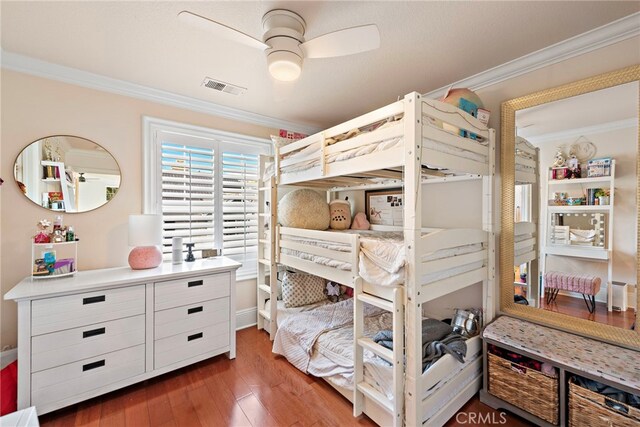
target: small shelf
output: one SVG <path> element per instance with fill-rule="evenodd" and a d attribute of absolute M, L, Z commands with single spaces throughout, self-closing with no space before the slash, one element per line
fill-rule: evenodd
<path fill-rule="evenodd" d="M 39 275 L 32 275 L 32 279 L 37 280 L 47 279 L 51 279 L 65 277 L 75 275 L 76 271 L 71 272 L 59 274 Z"/>
<path fill-rule="evenodd" d="M 607 212 L 611 210 L 611 205 L 572 205 L 554 206 L 552 205 L 547 207 L 550 213 L 575 212 Z"/>
<path fill-rule="evenodd" d="M 35 243 L 34 241 L 33 245 L 37 247 L 52 247 L 55 245 L 69 245 L 77 243 L 80 240 L 76 240 L 72 241 L 57 242 L 43 243 Z"/>
<path fill-rule="evenodd" d="M 584 178 L 562 179 L 557 179 L 555 180 L 549 179 L 548 184 L 553 186 L 554 185 L 577 184 L 603 183 L 612 183 L 612 176 L 604 176 L 602 177 L 590 177 Z"/>
<path fill-rule="evenodd" d="M 59 183 L 61 181 L 60 178 L 43 178 L 41 181 L 45 183 Z"/>

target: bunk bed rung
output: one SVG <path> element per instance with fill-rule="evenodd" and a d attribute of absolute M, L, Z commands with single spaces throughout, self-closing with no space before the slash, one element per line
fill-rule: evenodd
<path fill-rule="evenodd" d="M 259 239 L 259 243 L 262 244 L 267 244 L 271 243 L 269 239 Z"/>
<path fill-rule="evenodd" d="M 370 295 L 366 294 L 360 294 L 356 297 L 361 301 L 373 305 L 389 312 L 393 312 L 393 303 L 387 300 Z"/>
<path fill-rule="evenodd" d="M 266 310 L 258 310 L 259 315 L 268 320 L 271 320 L 270 313 Z"/>
<path fill-rule="evenodd" d="M 361 392 L 367 397 L 371 399 L 383 407 L 388 411 L 392 413 L 394 409 L 392 403 L 385 396 L 370 385 L 366 382 L 362 382 L 357 385 L 357 389 Z"/>
<path fill-rule="evenodd" d="M 259 215 L 258 213 L 259 217 L 270 217 L 271 215 L 271 213 L 259 213 Z"/>
<path fill-rule="evenodd" d="M 261 290 L 267 293 L 270 293 L 271 291 L 271 290 L 270 286 L 263 284 L 261 284 L 257 287 Z"/>
<path fill-rule="evenodd" d="M 271 260 L 263 258 L 262 258 L 258 260 L 258 262 L 264 265 L 271 266 L 272 263 Z"/>
<path fill-rule="evenodd" d="M 393 362 L 393 351 L 382 346 L 378 344 L 369 338 L 359 338 L 357 344 L 364 348 L 369 350 L 378 356 L 392 364 Z"/>
<path fill-rule="evenodd" d="M 267 187 L 259 187 L 259 191 L 268 191 L 272 189 L 270 186 L 265 186 Z"/>

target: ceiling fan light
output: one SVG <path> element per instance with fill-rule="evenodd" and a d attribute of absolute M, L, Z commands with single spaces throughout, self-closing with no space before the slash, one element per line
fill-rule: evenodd
<path fill-rule="evenodd" d="M 286 51 L 277 51 L 268 55 L 267 60 L 269 72 L 274 79 L 281 81 L 293 81 L 299 78 L 302 68 L 302 58 L 294 53 Z"/>

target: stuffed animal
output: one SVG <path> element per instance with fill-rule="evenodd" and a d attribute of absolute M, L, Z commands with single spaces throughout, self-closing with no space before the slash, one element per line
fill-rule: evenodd
<path fill-rule="evenodd" d="M 564 167 L 565 165 L 565 157 L 563 153 L 561 151 L 557 151 L 557 152 L 554 158 L 553 167 Z"/>
<path fill-rule="evenodd" d="M 348 200 L 334 200 L 329 203 L 331 223 L 330 221 L 330 228 L 336 230 L 345 230 L 350 228 L 351 222 L 351 218 L 350 205 Z"/>
<path fill-rule="evenodd" d="M 358 230 L 369 230 L 370 226 L 370 224 L 366 217 L 366 214 L 363 212 L 358 212 L 355 216 L 351 225 L 351 229 Z"/>
<path fill-rule="evenodd" d="M 329 206 L 323 196 L 315 191 L 307 189 L 298 189 L 284 195 L 278 203 L 278 221 L 283 227 L 288 227 L 319 230 L 325 230 L 329 228 L 330 222 Z"/>

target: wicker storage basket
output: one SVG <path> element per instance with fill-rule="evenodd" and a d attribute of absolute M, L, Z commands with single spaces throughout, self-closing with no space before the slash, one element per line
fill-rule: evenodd
<path fill-rule="evenodd" d="M 499 398 L 554 425 L 558 425 L 559 409 L 559 398 L 558 379 L 547 376 L 535 370 L 524 367 L 493 354 L 489 353 L 489 392 Z"/>
<path fill-rule="evenodd" d="M 631 406 L 616 401 L 598 393 L 584 388 L 574 383 L 573 378 L 569 381 L 569 426 L 582 427 L 582 426 L 597 427 L 608 427 L 612 426 L 621 427 L 638 427 L 640 424 L 640 410 Z M 627 410 L 626 414 L 620 411 L 614 409 L 606 405 L 606 401 L 613 402 Z"/>

